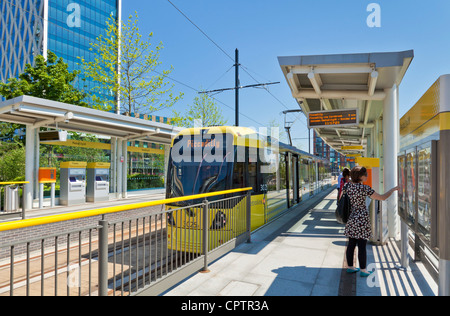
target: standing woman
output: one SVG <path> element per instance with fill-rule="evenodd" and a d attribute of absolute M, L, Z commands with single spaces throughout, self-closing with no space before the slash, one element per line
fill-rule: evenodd
<path fill-rule="evenodd" d="M 346 255 L 348 267 L 346 272 L 353 273 L 360 271 L 360 276 L 365 277 L 369 276 L 371 274 L 366 270 L 367 260 L 366 245 L 372 234 L 369 213 L 366 207 L 366 197 L 368 196 L 373 199 L 383 201 L 390 197 L 390 196 L 398 187 L 393 188 L 385 194 L 381 195 L 377 193 L 369 186 L 363 184 L 367 179 L 367 171 L 365 167 L 356 166 L 351 170 L 350 174 L 352 181 L 345 184 L 344 187 L 350 199 L 351 205 L 351 212 L 347 223 L 345 227 L 344 233 L 349 239 Z M 360 269 L 354 267 L 353 261 L 355 246 L 358 246 L 358 257 Z"/>
<path fill-rule="evenodd" d="M 348 168 L 344 168 L 342 173 L 342 177 L 339 184 L 338 197 L 338 201 L 339 201 L 342 195 L 343 190 L 342 192 L 343 187 L 346 183 L 350 181 L 349 179 L 350 177 L 350 171 Z"/>

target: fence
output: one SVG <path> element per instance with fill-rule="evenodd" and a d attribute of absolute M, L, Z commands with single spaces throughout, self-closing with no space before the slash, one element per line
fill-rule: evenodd
<path fill-rule="evenodd" d="M 55 233 L 51 235 L 0 245 L 0 251 L 9 253 L 0 263 L 0 295 L 52 296 L 65 295 L 89 296 L 138 295 L 157 295 L 198 270 L 208 271 L 208 263 L 232 249 L 238 244 L 250 240 L 250 188 L 245 188 L 135 204 L 5 223 L 0 224 L 0 231 L 12 231 L 18 229 L 77 219 L 97 216 L 101 216 L 100 220 L 79 229 Z M 130 218 L 115 220 L 107 219 L 105 215 L 133 209 L 147 208 L 158 205 L 166 208 Z M 210 201 L 220 195 L 225 195 L 223 199 Z M 183 203 L 183 206 L 169 206 L 174 203 Z M 200 199 L 201 203 L 192 204 Z"/>

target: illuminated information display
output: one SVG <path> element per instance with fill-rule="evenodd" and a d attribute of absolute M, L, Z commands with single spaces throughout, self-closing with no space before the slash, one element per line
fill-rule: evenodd
<path fill-rule="evenodd" d="M 343 110 L 319 111 L 313 112 L 309 112 L 308 117 L 308 128 L 330 127 L 333 126 L 342 126 L 355 125 L 359 124 L 358 109 L 347 109 Z"/>

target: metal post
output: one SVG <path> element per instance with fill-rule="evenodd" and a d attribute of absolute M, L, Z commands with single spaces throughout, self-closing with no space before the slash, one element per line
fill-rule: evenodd
<path fill-rule="evenodd" d="M 98 277 L 99 289 L 98 296 L 108 296 L 108 221 L 102 219 L 99 223 L 98 244 L 99 244 L 98 248 Z"/>
<path fill-rule="evenodd" d="M 409 266 L 408 249 L 408 225 L 402 221 L 401 222 L 401 246 L 400 248 L 401 252 L 400 265 L 397 265 L 396 268 L 402 270 L 410 270 Z"/>
<path fill-rule="evenodd" d="M 44 190 L 44 183 L 39 183 L 39 209 L 43 209 Z"/>
<path fill-rule="evenodd" d="M 247 229 L 247 243 L 251 243 L 251 191 L 248 191 L 247 194 L 246 214 L 247 218 L 246 217 Z"/>
<path fill-rule="evenodd" d="M 206 199 L 203 202 L 203 246 L 204 262 L 204 266 L 202 270 L 200 271 L 203 273 L 207 273 L 211 271 L 208 268 L 208 229 L 209 231 L 208 226 L 209 222 L 208 217 L 208 207 L 209 203 Z"/>
<path fill-rule="evenodd" d="M 55 207 L 55 183 L 51 183 L 51 206 L 52 208 Z"/>
<path fill-rule="evenodd" d="M 26 207 L 25 209 L 26 203 L 26 184 L 23 184 L 22 187 L 22 219 L 26 219 Z"/>
<path fill-rule="evenodd" d="M 235 126 L 239 126 L 239 83 L 239 52 L 237 48 L 235 51 Z"/>
<path fill-rule="evenodd" d="M 438 295 L 441 296 L 450 296 L 450 261 L 440 258 L 439 263 L 439 278 Z"/>

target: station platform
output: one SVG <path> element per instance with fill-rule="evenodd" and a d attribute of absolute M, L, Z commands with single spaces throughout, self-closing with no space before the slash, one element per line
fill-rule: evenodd
<path fill-rule="evenodd" d="M 410 262 L 411 271 L 401 271 L 394 267 L 400 262 L 400 251 L 396 240 L 390 239 L 385 246 L 377 246 L 369 243 L 367 247 L 368 261 L 368 270 L 376 270 L 369 278 L 360 277 L 359 274 L 347 274 L 346 269 L 345 254 L 347 239 L 343 234 L 344 226 L 335 221 L 336 196 L 337 192 L 334 188 L 323 192 L 292 209 L 273 222 L 252 233 L 251 243 L 242 244 L 230 252 L 209 265 L 210 273 L 197 273 L 161 295 L 168 296 L 437 296 L 438 287 L 421 262 Z"/>

